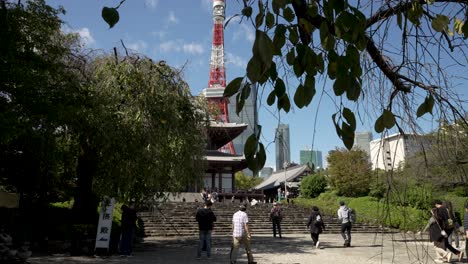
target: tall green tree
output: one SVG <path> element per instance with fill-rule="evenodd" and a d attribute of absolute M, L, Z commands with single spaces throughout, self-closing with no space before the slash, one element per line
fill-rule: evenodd
<path fill-rule="evenodd" d="M 42 0 L 32 0 L 18 3 L 0 1 L 0 128 L 0 183 L 4 189 L 21 192 L 24 201 L 46 204 L 54 197 L 64 199 L 74 195 L 75 220 L 81 222 L 94 222 L 98 195 L 107 195 L 115 197 L 122 201 L 133 199 L 140 201 L 163 191 L 176 192 L 201 183 L 204 170 L 205 123 L 208 119 L 202 101 L 193 98 L 177 70 L 140 55 L 124 56 L 92 54 L 84 57 L 76 35 L 64 35 L 60 30 L 62 22 L 57 16 L 65 10 L 51 8 Z"/>
<path fill-rule="evenodd" d="M 235 184 L 237 189 L 243 190 L 247 190 L 251 189 L 262 182 L 263 180 L 262 178 L 256 177 L 246 175 L 244 172 L 240 171 L 235 174 Z"/>
<path fill-rule="evenodd" d="M 188 85 L 184 82 L 177 71 L 162 63 L 157 63 L 148 58 L 136 56 L 119 57 L 108 55 L 95 57 L 87 66 L 90 82 L 83 86 L 89 94 L 88 105 L 84 108 L 79 121 L 74 124 L 80 146 L 82 150 L 78 162 L 78 174 L 87 190 L 91 185 L 96 193 L 117 197 L 124 201 L 131 199 L 144 200 L 160 192 L 176 192 L 200 184 L 205 169 L 204 162 L 205 132 L 207 118 L 201 102 L 191 96 Z"/>
<path fill-rule="evenodd" d="M 371 164 L 369 161 L 368 155 L 363 150 L 355 150 L 337 149 L 330 152 L 327 157 L 329 178 L 331 186 L 337 191 L 339 195 L 343 195 L 353 197 L 355 197 L 367 195 L 371 186 Z"/>
<path fill-rule="evenodd" d="M 74 81 L 76 76 L 70 69 L 70 62 L 74 60 L 73 52 L 79 48 L 76 37 L 63 35 L 60 31 L 61 22 L 58 16 L 64 10 L 51 8 L 41 0 L 18 4 L 0 0 L 0 152 L 0 182 L 7 190 L 20 192 L 22 201 L 32 201 L 46 203 L 48 199 L 63 197 L 62 191 L 70 187 L 76 165 L 73 161 L 73 147 L 67 139 L 65 124 L 72 114 L 76 112 L 80 102 L 78 90 L 79 84 Z"/>

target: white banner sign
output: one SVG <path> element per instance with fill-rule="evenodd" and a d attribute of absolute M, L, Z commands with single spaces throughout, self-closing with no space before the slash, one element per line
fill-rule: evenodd
<path fill-rule="evenodd" d="M 111 232 L 112 223 L 113 215 L 113 211 L 115 204 L 115 198 L 104 197 L 101 203 L 101 207 L 98 224 L 95 248 L 104 248 L 109 249 L 110 236 Z"/>

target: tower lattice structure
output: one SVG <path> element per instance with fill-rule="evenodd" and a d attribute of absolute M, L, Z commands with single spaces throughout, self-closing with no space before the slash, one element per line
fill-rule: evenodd
<path fill-rule="evenodd" d="M 210 105 L 217 109 L 214 117 L 217 122 L 229 123 L 228 108 L 228 98 L 223 96 L 224 90 L 226 86 L 226 76 L 224 59 L 224 29 L 223 29 L 225 17 L 225 0 L 213 0 L 213 21 L 214 21 L 212 46 L 210 62 L 210 69 L 208 86 L 206 96 Z M 231 141 L 220 149 L 222 152 L 235 154 L 233 143 Z"/>

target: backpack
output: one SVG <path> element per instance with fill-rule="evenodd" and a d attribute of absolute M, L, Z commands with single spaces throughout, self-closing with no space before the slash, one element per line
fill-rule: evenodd
<path fill-rule="evenodd" d="M 448 209 L 447 208 L 448 218 L 446 221 L 445 226 L 446 229 L 452 229 L 456 226 L 454 226 L 454 222 L 452 218 L 450 217 L 450 213 Z"/>
<path fill-rule="evenodd" d="M 271 213 L 271 218 L 276 220 L 277 219 L 281 219 L 281 216 L 280 209 L 276 208 L 274 208 Z"/>
<path fill-rule="evenodd" d="M 354 209 L 350 208 L 348 208 L 348 219 L 351 223 L 355 223 L 356 221 L 356 214 Z"/>
<path fill-rule="evenodd" d="M 322 219 L 319 213 L 318 215 L 317 213 L 316 218 L 314 221 L 314 223 L 317 227 L 318 226 L 322 225 Z"/>

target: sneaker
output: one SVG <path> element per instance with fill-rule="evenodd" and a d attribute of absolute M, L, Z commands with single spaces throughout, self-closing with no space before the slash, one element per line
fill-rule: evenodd
<path fill-rule="evenodd" d="M 449 252 L 445 255 L 445 257 L 444 261 L 449 262 L 451 262 L 452 258 L 452 254 L 453 253 Z"/>
<path fill-rule="evenodd" d="M 316 246 L 316 248 L 319 248 L 320 243 L 321 242 L 317 241 Z"/>

